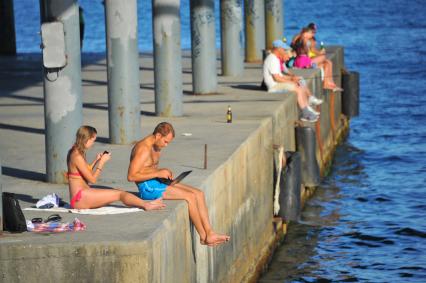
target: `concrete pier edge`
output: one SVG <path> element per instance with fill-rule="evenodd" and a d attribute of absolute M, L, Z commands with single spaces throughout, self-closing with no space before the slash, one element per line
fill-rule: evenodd
<path fill-rule="evenodd" d="M 255 89 L 240 87 L 261 80 L 261 64 L 250 64 L 246 74 L 237 80 L 232 77 L 220 77 L 219 92 L 226 95 L 185 97 L 186 110 L 184 116 L 169 119 L 178 131 L 191 131 L 193 138 L 177 137 L 164 156 L 164 165 L 177 172 L 191 165 L 195 172 L 188 178 L 188 182 L 204 191 L 209 209 L 212 224 L 218 231 L 231 234 L 231 242 L 215 249 L 200 246 L 198 236 L 189 223 L 186 203 L 181 201 L 167 202 L 167 210 L 160 212 L 143 212 L 119 216 L 97 217 L 78 215 L 63 215 L 64 219 L 80 218 L 91 228 L 87 231 L 68 234 L 52 234 L 44 236 L 28 233 L 17 235 L 4 234 L 0 239 L 0 282 L 40 281 L 53 279 L 63 282 L 88 281 L 117 282 L 256 282 L 277 246 L 284 238 L 289 225 L 272 215 L 273 176 L 275 152 L 272 145 L 283 145 L 286 150 L 296 150 L 295 123 L 299 118 L 295 94 L 274 95 Z M 319 97 L 325 100 L 321 108 L 320 126 L 323 149 L 321 154 L 317 144 L 317 156 L 322 176 L 327 174 L 336 146 L 348 135 L 349 121 L 341 112 L 341 93 L 335 93 L 335 109 L 330 109 L 329 94 L 322 91 L 319 69 L 294 71 L 307 79 L 309 88 Z M 12 178 L 9 174 L 2 179 L 4 191 L 15 191 L 19 194 L 25 194 L 25 187 L 30 186 L 33 191 L 26 192 L 34 199 L 54 189 L 67 200 L 67 189 L 63 186 Z M 134 184 L 115 183 L 127 168 L 117 170 L 117 165 L 124 167 L 128 161 L 129 147 L 101 143 L 97 148 L 112 147 L 116 164 L 105 168 L 108 175 L 102 182 L 114 187 L 118 186 L 135 191 Z M 328 56 L 333 62 L 336 82 L 340 84 L 343 61 L 343 47 L 331 46 L 327 48 Z M 101 137 L 108 131 L 104 125 L 106 114 L 98 109 L 86 109 L 85 113 L 97 128 Z M 199 164 L 194 162 L 200 147 L 209 144 L 209 168 L 205 170 L 196 169 Z M 163 118 L 146 116 L 142 126 L 145 133 Z M 224 123 L 226 108 L 229 103 L 233 105 L 234 121 L 231 125 Z M 11 151 L 3 153 L 2 165 L 8 167 L 8 172 L 21 163 L 9 163 Z M 313 195 L 316 187 L 302 187 L 302 204 Z M 155 105 L 150 95 L 141 105 L 154 109 Z M 141 84 L 146 88 L 153 77 L 145 74 Z M 335 133 L 330 129 L 330 110 L 334 113 Z M 100 95 L 86 97 L 92 103 L 99 103 Z M 37 212 L 24 211 L 26 218 L 34 217 Z M 189 59 L 182 61 L 183 69 L 190 68 Z M 10 96 L 0 98 L 12 100 L 20 94 L 13 92 Z M 5 117 L 4 123 L 12 123 L 12 118 L 0 114 L 0 118 Z M 52 273 L 40 273 L 40 268 L 56 271 Z M 191 73 L 184 75 L 184 83 L 190 81 Z M 33 204 L 20 200 L 24 208 Z M 153 64 L 151 59 L 142 58 L 146 64 Z M 315 124 L 303 122 L 303 125 L 315 128 Z M 85 66 L 89 68 L 105 68 L 100 63 L 95 67 Z M 42 150 L 34 147 L 35 154 L 41 154 Z M 14 127 L 0 128 L 0 133 Z M 0 146 L 8 145 L 1 140 Z M 91 76 L 97 75 L 92 69 Z M 104 86 L 97 84 L 101 91 Z M 12 139 L 15 134 L 8 132 Z"/>

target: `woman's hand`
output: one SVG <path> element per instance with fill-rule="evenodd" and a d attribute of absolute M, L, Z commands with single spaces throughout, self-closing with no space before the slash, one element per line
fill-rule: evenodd
<path fill-rule="evenodd" d="M 111 159 L 111 153 L 109 152 L 107 153 L 105 153 L 101 154 L 99 161 L 100 163 L 104 164 Z"/>
<path fill-rule="evenodd" d="M 103 154 L 102 153 L 98 153 L 96 156 L 96 157 L 95 161 L 99 161 Z"/>

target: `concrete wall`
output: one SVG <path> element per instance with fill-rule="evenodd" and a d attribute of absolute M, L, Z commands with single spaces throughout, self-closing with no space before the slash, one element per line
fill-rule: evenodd
<path fill-rule="evenodd" d="M 255 275 L 258 260 L 275 239 L 276 233 L 272 225 L 273 165 L 274 154 L 273 145 L 283 145 L 286 150 L 296 150 L 294 125 L 298 118 L 295 95 L 291 94 L 287 96 L 272 114 L 271 118 L 263 119 L 259 126 L 222 166 L 221 166 L 204 182 L 203 186 L 211 211 L 213 226 L 223 230 L 231 231 L 231 235 L 239 235 L 232 238 L 233 250 L 223 249 L 209 249 L 201 248 L 196 250 L 196 282 L 242 282 L 249 279 Z M 325 160 L 334 152 L 335 144 L 330 125 L 330 112 L 334 111 L 336 128 L 341 128 L 341 94 L 336 92 L 334 107 L 330 109 L 330 93 L 323 91 L 319 70 L 294 70 L 307 78 L 308 86 L 315 95 L 324 99 L 321 109 L 321 119 L 319 124 L 305 123 L 314 128 L 320 129 L 321 133 L 322 156 L 317 142 L 317 159 L 323 173 L 326 165 Z M 336 83 L 341 86 L 341 71 L 343 59 L 343 48 L 335 47 L 329 56 L 335 67 L 333 71 Z M 305 199 L 313 192 L 303 189 L 302 194 Z"/>

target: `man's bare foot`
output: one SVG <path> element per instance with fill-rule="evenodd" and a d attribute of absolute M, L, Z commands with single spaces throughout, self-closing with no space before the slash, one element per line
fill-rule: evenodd
<path fill-rule="evenodd" d="M 200 242 L 202 245 L 215 246 L 226 242 L 230 240 L 230 237 L 231 236 L 218 234 L 214 232 L 212 232 L 208 234 L 205 239 L 200 241 Z"/>

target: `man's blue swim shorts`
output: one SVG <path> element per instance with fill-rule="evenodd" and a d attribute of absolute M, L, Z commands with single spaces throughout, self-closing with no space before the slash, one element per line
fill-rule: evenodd
<path fill-rule="evenodd" d="M 162 196 L 168 185 L 165 184 L 160 182 L 156 179 L 151 179 L 137 184 L 139 191 L 139 197 L 145 200 L 154 200 L 162 197 Z"/>

